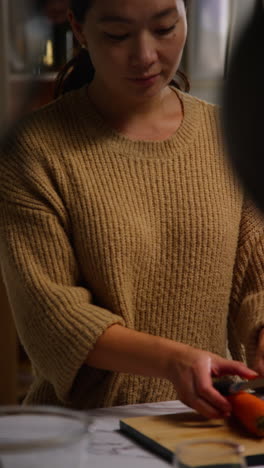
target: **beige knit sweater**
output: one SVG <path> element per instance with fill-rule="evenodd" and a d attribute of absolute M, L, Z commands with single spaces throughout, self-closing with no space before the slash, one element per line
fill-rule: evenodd
<path fill-rule="evenodd" d="M 133 329 L 183 342 L 225 356 L 228 340 L 232 357 L 242 359 L 244 348 L 250 364 L 253 356 L 257 329 L 264 324 L 264 258 L 262 221 L 249 204 L 243 206 L 242 195 L 223 154 L 215 107 L 179 92 L 184 107 L 184 120 L 176 133 L 166 140 L 157 142 L 133 141 L 111 130 L 93 108 L 84 88 L 69 94 L 26 118 L 6 144 L 0 160 L 0 261 L 19 335 L 32 362 L 36 379 L 26 399 L 27 403 L 59 404 L 77 408 L 84 408 L 169 400 L 177 398 L 172 384 L 164 380 L 97 370 L 83 364 L 98 338 L 110 324 L 119 323 Z"/>

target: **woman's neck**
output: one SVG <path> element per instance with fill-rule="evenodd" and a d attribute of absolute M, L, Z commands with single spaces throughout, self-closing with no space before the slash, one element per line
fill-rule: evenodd
<path fill-rule="evenodd" d="M 158 139 L 162 139 L 167 137 L 173 133 L 181 123 L 183 116 L 182 104 L 176 93 L 172 91 L 168 85 L 159 95 L 139 101 L 135 100 L 123 99 L 119 96 L 115 96 L 102 89 L 94 80 L 88 88 L 88 94 L 91 101 L 101 116 L 115 129 L 130 136 L 151 138 L 154 136 Z"/>

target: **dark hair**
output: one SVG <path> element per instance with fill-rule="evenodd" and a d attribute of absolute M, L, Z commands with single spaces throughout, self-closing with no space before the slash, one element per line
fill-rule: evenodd
<path fill-rule="evenodd" d="M 90 83 L 93 79 L 95 71 L 87 49 L 82 47 L 74 39 L 74 57 L 68 62 L 65 65 L 58 74 L 55 84 L 54 97 L 56 98 L 72 90 L 81 88 L 83 86 Z M 87 12 L 91 7 L 94 0 L 71 0 L 71 4 L 70 7 L 76 20 L 81 24 L 84 20 L 85 16 Z M 178 80 L 174 80 L 170 83 L 179 89 L 182 89 L 187 92 L 190 90 L 190 85 L 187 77 L 182 71 L 178 70 L 176 76 L 180 82 L 178 84 Z M 187 0 L 183 0 L 186 8 L 187 4 Z"/>

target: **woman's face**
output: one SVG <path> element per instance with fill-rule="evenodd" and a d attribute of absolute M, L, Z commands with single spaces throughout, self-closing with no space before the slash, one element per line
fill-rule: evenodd
<path fill-rule="evenodd" d="M 153 96 L 161 92 L 174 77 L 180 63 L 187 33 L 186 13 L 183 0 L 110 0 L 94 0 L 82 25 L 72 22 L 73 28 L 80 43 L 85 43 L 95 69 L 95 81 L 118 96 L 129 96 L 134 98 L 142 96 Z"/>

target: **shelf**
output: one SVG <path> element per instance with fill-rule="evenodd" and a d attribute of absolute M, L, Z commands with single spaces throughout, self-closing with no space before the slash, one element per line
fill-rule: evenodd
<path fill-rule="evenodd" d="M 9 78 L 11 82 L 25 82 L 29 81 L 33 83 L 34 82 L 50 82 L 55 80 L 58 72 L 44 72 L 39 75 L 35 75 L 27 73 L 11 73 L 9 74 Z"/>

